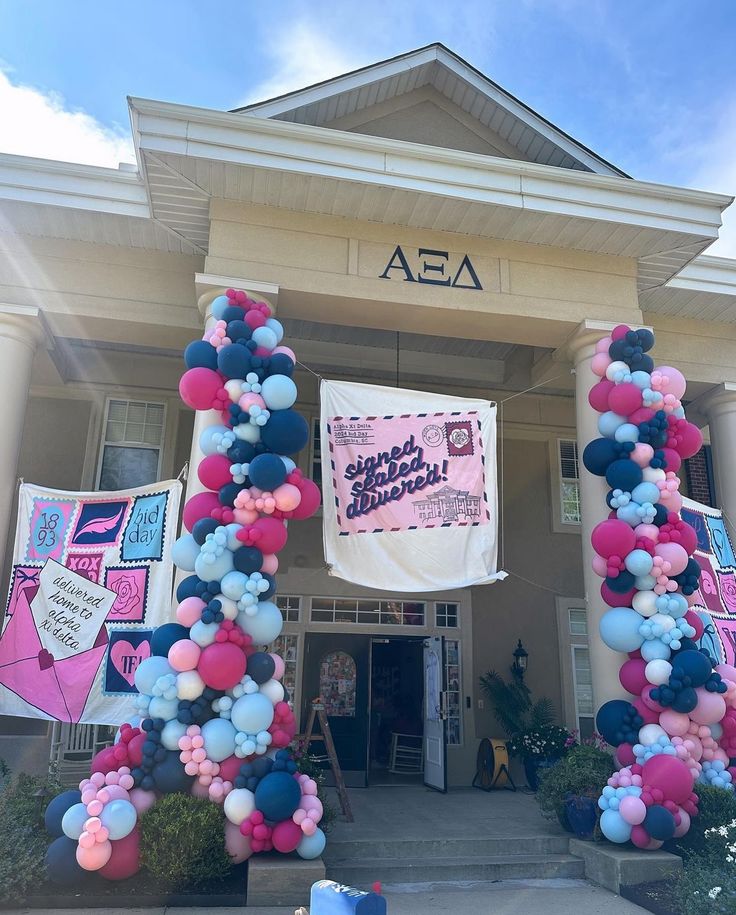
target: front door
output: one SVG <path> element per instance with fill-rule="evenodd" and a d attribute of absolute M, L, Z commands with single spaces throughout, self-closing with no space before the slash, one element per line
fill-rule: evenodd
<path fill-rule="evenodd" d="M 446 755 L 446 697 L 444 679 L 444 637 L 430 637 L 424 641 L 424 672 L 425 682 L 424 697 L 424 785 L 443 792 L 447 790 Z"/>
<path fill-rule="evenodd" d="M 363 787 L 367 786 L 367 772 L 370 677 L 370 636 L 347 634 L 320 634 L 308 633 L 306 639 L 303 687 L 303 702 L 302 721 L 307 725 L 312 699 L 319 698 L 323 703 L 334 742 L 339 763 L 348 786 Z M 311 750 L 320 754 L 324 751 L 324 744 L 316 742 Z"/>

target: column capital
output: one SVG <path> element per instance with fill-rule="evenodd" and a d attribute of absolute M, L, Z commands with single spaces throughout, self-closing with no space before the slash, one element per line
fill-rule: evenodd
<path fill-rule="evenodd" d="M 608 322 L 590 319 L 586 319 L 577 326 L 563 343 L 553 354 L 554 361 L 570 362 L 574 365 L 578 364 L 581 360 L 592 355 L 596 344 L 602 338 L 610 334 L 621 322 Z M 638 329 L 648 326 L 638 323 L 634 326 Z"/>
<path fill-rule="evenodd" d="M 34 350 L 47 333 L 44 324 L 43 317 L 39 309 L 33 306 L 28 306 L 5 303 L 0 303 L 0 337 L 12 339 Z"/>
<path fill-rule="evenodd" d="M 231 288 L 245 291 L 253 298 L 267 303 L 275 313 L 278 301 L 279 285 L 244 278 L 218 275 L 197 273 L 195 277 L 195 286 L 198 297 L 198 305 L 200 312 L 205 320 L 209 317 L 209 307 L 211 303 L 217 296 L 225 294 L 226 290 Z"/>
<path fill-rule="evenodd" d="M 709 419 L 712 417 L 721 416 L 729 413 L 736 412 L 736 382 L 724 381 L 712 387 L 693 401 L 690 407 Z"/>

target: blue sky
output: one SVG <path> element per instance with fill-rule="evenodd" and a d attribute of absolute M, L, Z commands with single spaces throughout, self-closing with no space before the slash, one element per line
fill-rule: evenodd
<path fill-rule="evenodd" d="M 459 0 L 455 5 L 443 0 L 273 0 L 268 4 L 243 0 L 130 0 L 121 4 L 75 0 L 0 0 L 0 151 L 112 164 L 130 156 L 127 94 L 222 109 L 271 96 L 439 40 L 560 127 L 637 178 L 736 194 L 736 67 L 732 66 L 736 39 L 735 0 L 647 0 Z M 714 253 L 736 254 L 736 226 Z"/>

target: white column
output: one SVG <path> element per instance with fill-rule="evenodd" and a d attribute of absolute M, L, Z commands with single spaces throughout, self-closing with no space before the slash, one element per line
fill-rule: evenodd
<path fill-rule="evenodd" d="M 578 449 L 583 572 L 594 705 L 596 711 L 608 700 L 621 697 L 623 691 L 618 678 L 618 673 L 625 656 L 610 649 L 602 640 L 599 633 L 599 619 L 608 608 L 600 594 L 601 578 L 596 575 L 591 567 L 594 554 L 591 542 L 591 533 L 597 524 L 608 517 L 609 511 L 605 501 L 607 487 L 604 479 L 588 472 L 582 461 L 583 452 L 587 443 L 600 436 L 597 424 L 598 414 L 588 403 L 588 391 L 600 379 L 592 372 L 591 363 L 596 343 L 613 329 L 615 325 L 585 320 L 569 340 L 565 349 L 575 371 L 576 435 Z"/>
<path fill-rule="evenodd" d="M 0 557 L 4 557 L 12 520 L 11 515 L 17 480 L 18 464 L 34 355 L 37 344 L 41 338 L 40 320 L 36 309 L 15 309 L 11 306 L 0 306 L 0 390 L 2 394 L 0 401 Z"/>
<path fill-rule="evenodd" d="M 723 510 L 731 536 L 736 535 L 736 383 L 723 382 L 697 399 L 695 406 L 707 419 L 710 432 L 711 451 L 715 481 L 716 504 Z"/>

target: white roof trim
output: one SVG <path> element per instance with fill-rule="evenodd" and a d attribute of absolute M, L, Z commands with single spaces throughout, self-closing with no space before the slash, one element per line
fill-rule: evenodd
<path fill-rule="evenodd" d="M 370 84 L 390 79 L 411 69 L 434 62 L 451 71 L 481 95 L 496 103 L 539 134 L 595 173 L 629 177 L 625 173 L 561 130 L 440 43 L 436 43 L 334 78 L 315 85 L 280 96 L 274 99 L 236 109 L 240 113 L 266 118 L 277 118 L 299 107 L 317 103 L 331 97 L 350 92 Z"/>
<path fill-rule="evenodd" d="M 703 292 L 716 295 L 736 296 L 736 260 L 709 256 L 701 256 L 696 258 L 666 284 L 666 288 L 680 289 Z"/>

